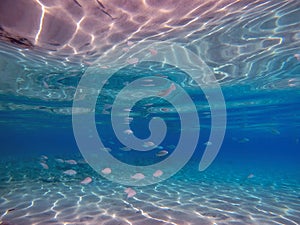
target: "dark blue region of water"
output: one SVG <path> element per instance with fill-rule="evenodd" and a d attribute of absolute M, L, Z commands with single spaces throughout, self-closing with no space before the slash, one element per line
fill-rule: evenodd
<path fill-rule="evenodd" d="M 241 165 L 251 168 L 259 167 L 276 168 L 300 168 L 300 112 L 300 92 L 298 87 L 289 87 L 274 89 L 263 88 L 254 83 L 246 85 L 226 85 L 222 86 L 224 97 L 227 107 L 227 123 L 225 137 L 218 155 L 212 166 L 216 164 Z M 17 105 L 26 105 L 27 109 L 0 110 L 0 133 L 1 153 L 2 157 L 9 156 L 21 156 L 27 157 L 38 156 L 42 154 L 57 157 L 68 155 L 81 156 L 73 134 L 71 115 L 64 115 L 59 111 L 60 107 L 71 108 L 72 102 L 63 103 L 36 101 L 29 98 L 16 98 L 12 96 L 5 96 L 1 95 L 0 100 L 4 102 L 13 102 Z M 148 165 L 164 159 L 156 157 L 157 150 L 142 153 L 134 151 L 124 153 L 120 150 L 123 146 L 118 140 L 111 125 L 111 119 L 109 115 L 101 115 L 101 106 L 108 104 L 113 104 L 113 96 L 110 95 L 111 99 L 98 99 L 96 119 L 98 132 L 105 145 L 113 150 L 111 154 L 118 159 L 130 164 Z M 148 99 L 144 99 L 133 108 L 133 112 L 138 112 L 139 116 L 135 117 L 131 124 L 132 129 L 138 138 L 147 138 L 149 134 L 148 123 L 152 117 L 158 116 L 166 120 L 168 130 L 166 138 L 160 145 L 171 153 L 175 149 L 167 146 L 177 145 L 181 130 L 179 117 L 176 113 L 166 113 L 159 111 L 147 112 L 143 106 Z M 208 143 L 211 130 L 211 122 L 205 97 L 200 88 L 194 88 L 189 94 L 199 109 L 200 127 L 200 137 L 191 161 L 195 164 L 199 163 L 207 145 L 212 143 Z M 105 90 L 121 90 L 128 77 L 133 80 L 138 77 L 153 73 L 152 71 L 143 67 L 129 67 L 125 71 L 121 70 L 111 79 Z M 168 75 L 172 82 L 182 83 L 181 77 L 186 77 L 182 72 L 172 67 L 161 68 L 157 65 L 160 74 Z M 170 107 L 167 102 L 160 101 L 161 107 Z M 74 81 L 75 87 L 78 81 Z"/>
<path fill-rule="evenodd" d="M 275 115 L 269 115 L 261 114 L 261 117 L 257 117 L 255 123 L 248 125 L 236 125 L 236 116 L 231 115 L 231 111 L 229 109 L 228 114 L 227 128 L 223 143 L 218 155 L 212 166 L 222 165 L 224 164 L 235 167 L 240 166 L 246 168 L 251 172 L 257 168 L 264 168 L 275 171 L 280 170 L 300 170 L 300 151 L 299 128 L 297 119 L 290 121 L 286 125 L 284 117 L 280 118 L 281 113 L 278 110 L 277 121 L 278 126 L 275 128 L 269 124 L 269 118 Z M 27 120 L 22 120 L 22 124 L 13 123 L 9 120 L 15 120 L 19 117 L 24 116 L 23 112 L 17 111 L 13 111 L 8 114 L 1 112 L 1 116 L 7 120 L 7 124 L 2 123 L 0 129 L 1 157 L 11 156 L 16 157 L 37 157 L 43 154 L 52 157 L 58 157 L 66 155 L 73 156 L 80 156 L 80 152 L 78 148 L 73 134 L 71 116 L 48 115 L 41 126 L 32 127 L 32 123 L 39 118 L 38 114 L 45 114 L 41 112 L 31 112 Z M 192 158 L 190 161 L 194 165 L 198 165 L 206 146 L 210 132 L 209 121 L 202 120 L 199 142 Z M 107 115 L 97 119 L 109 122 L 99 129 L 104 132 L 104 139 L 112 141 L 103 142 L 113 149 L 117 149 L 117 152 L 122 152 L 118 150 L 122 145 L 118 142 L 112 129 L 108 129 L 109 125 L 110 117 Z M 140 138 L 145 138 L 149 133 L 147 126 L 148 119 L 142 122 L 133 123 L 133 130 L 137 133 Z M 163 144 L 163 146 L 174 145 L 178 142 L 179 133 L 180 128 L 168 130 L 169 134 Z M 123 158 L 124 154 L 120 156 L 116 153 L 115 157 L 128 163 L 136 163 L 129 159 L 140 157 L 137 153 L 131 152 L 129 158 Z M 149 152 L 145 159 L 149 158 L 148 164 L 158 160 L 154 153 Z M 170 127 L 178 126 L 178 120 L 174 122 L 166 123 L 172 126 Z M 292 113 L 297 114 L 298 110 Z M 45 126 L 48 122 L 50 126 Z M 169 149 L 170 153 L 173 149 Z"/>

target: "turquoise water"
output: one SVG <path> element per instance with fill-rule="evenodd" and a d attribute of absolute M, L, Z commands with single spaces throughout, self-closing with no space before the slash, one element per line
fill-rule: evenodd
<path fill-rule="evenodd" d="M 72 32 L 65 28 L 74 26 L 74 18 L 43 23 L 49 28 L 48 33 L 43 30 L 35 36 L 26 28 L 30 17 L 25 14 L 23 28 L 11 25 L 10 20 L 17 20 L 17 16 L 8 17 L 0 16 L 0 141 L 1 145 L 0 170 L 0 224 L 6 225 L 19 224 L 127 224 L 140 225 L 149 224 L 210 225 L 233 224 L 300 224 L 300 55 L 300 14 L 298 1 L 287 1 L 225 2 L 203 5 L 196 1 L 178 11 L 175 3 L 151 3 L 163 11 L 144 13 L 145 19 L 156 13 L 158 22 L 150 19 L 136 24 L 140 28 L 135 34 L 133 21 L 144 21 L 139 11 L 130 10 L 130 1 L 122 4 L 104 2 L 103 13 L 110 18 L 116 17 L 108 32 L 103 24 L 103 37 L 87 22 L 81 25 L 82 33 Z M 95 19 L 91 3 L 71 1 L 67 7 L 62 3 L 45 4 L 49 14 L 56 18 L 61 18 L 54 9 L 74 9 L 81 8 L 88 19 Z M 148 138 L 163 133 L 158 124 L 148 127 L 152 118 L 161 118 L 166 124 L 166 133 L 159 142 Z M 199 171 L 199 165 L 207 153 L 217 149 L 218 153 L 205 170 Z M 95 35 L 91 44 L 82 46 L 82 41 L 91 34 Z M 134 136 L 142 142 L 137 150 L 132 146 Z M 178 148 L 183 134 L 188 135 L 182 148 Z M 0 9 L 13 10 L 5 0 Z M 160 164 L 170 157 L 175 158 L 166 165 Z M 224 101 L 217 99 L 215 93 L 221 93 Z M 103 146 L 96 145 L 98 138 L 102 140 Z M 87 114 L 95 124 L 95 130 L 88 119 Z M 117 165 L 108 155 L 122 163 Z M 159 170 L 163 174 L 155 176 L 153 172 Z M 51 29 L 60 25 L 66 29 Z M 95 104 L 91 106 L 89 100 L 94 98 Z M 83 83 L 83 79 L 90 79 L 90 83 Z M 137 174 L 145 176 L 141 178 L 133 178 Z M 159 164 L 155 170 L 149 166 Z M 222 118 L 226 118 L 226 124 L 222 123 Z M 182 163 L 188 153 L 187 162 Z M 197 116 L 199 121 L 190 119 Z M 117 17 L 119 12 L 124 17 Z"/>

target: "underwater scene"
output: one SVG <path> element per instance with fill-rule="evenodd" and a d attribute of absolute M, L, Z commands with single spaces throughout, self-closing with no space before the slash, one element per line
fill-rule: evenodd
<path fill-rule="evenodd" d="M 0 225 L 232 225 L 300 225 L 300 0 L 292 0 L 72 0 L 0 0 L 0 221 Z"/>

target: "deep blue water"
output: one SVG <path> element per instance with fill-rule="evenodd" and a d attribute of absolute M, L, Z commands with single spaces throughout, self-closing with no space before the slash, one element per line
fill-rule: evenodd
<path fill-rule="evenodd" d="M 219 153 L 214 164 L 223 163 L 229 163 L 245 165 L 250 169 L 255 169 L 256 167 L 271 168 L 275 170 L 292 168 L 299 169 L 300 162 L 299 141 L 300 135 L 299 118 L 300 107 L 299 90 L 277 90 L 269 91 L 261 96 L 257 94 L 252 97 L 250 92 L 238 97 L 232 97 L 232 92 L 236 92 L 243 91 L 243 88 L 238 86 L 225 88 L 223 92 L 226 99 L 231 103 L 238 99 L 239 103 L 249 101 L 258 102 L 257 105 L 249 106 L 240 106 L 231 108 L 227 108 L 227 125 L 225 138 Z M 71 116 L 57 115 L 48 112 L 44 112 L 13 110 L 15 111 L 1 111 L 2 122 L 0 131 L 1 147 L 2 156 L 38 156 L 42 154 L 50 155 L 73 154 L 80 154 L 73 134 Z M 197 148 L 192 158 L 195 162 L 199 161 L 203 153 L 210 131 L 210 120 L 206 118 L 201 119 L 201 111 L 200 114 L 200 136 Z M 101 115 L 96 118 L 96 121 L 103 121 L 104 125 L 98 126 L 98 129 L 103 132 L 103 136 L 104 140 L 113 140 L 114 143 L 103 142 L 111 148 L 119 148 L 122 146 L 118 141 L 111 127 L 110 115 Z M 167 123 L 171 128 L 168 130 L 169 134 L 164 142 L 164 146 L 177 144 L 179 135 L 180 127 L 176 113 L 170 114 L 158 113 L 163 118 L 176 118 Z M 136 133 L 138 138 L 145 138 L 149 135 L 148 124 L 150 116 L 143 118 L 136 118 L 132 123 L 132 128 Z M 285 103 L 265 105 L 258 103 L 262 98 L 267 101 L 289 101 Z M 154 158 L 150 156 L 156 154 L 152 152 L 148 154 L 150 161 Z M 26 99 L 29 104 L 31 99 Z"/>

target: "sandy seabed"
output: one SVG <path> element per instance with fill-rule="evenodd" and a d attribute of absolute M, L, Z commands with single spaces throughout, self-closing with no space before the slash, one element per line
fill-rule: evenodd
<path fill-rule="evenodd" d="M 0 189 L 1 196 L 0 201 L 0 225 L 7 225 L 38 225 L 56 224 L 61 225 L 65 224 L 80 225 L 86 224 L 109 225 L 150 225 L 175 224 L 184 225 L 193 224 L 197 225 L 254 224 L 289 224 L 293 225 L 300 224 L 300 180 L 287 174 L 273 174 L 272 177 L 262 173 L 255 174 L 248 179 L 245 171 L 229 169 L 230 167 L 215 167 L 203 173 L 189 169 L 183 170 L 171 178 L 157 184 L 144 187 L 131 187 L 138 193 L 130 199 L 124 192 L 125 186 L 114 183 L 103 178 L 95 172 L 86 164 L 68 165 L 58 162 L 53 159 L 48 160 L 49 169 L 43 169 L 36 159 L 22 161 L 14 160 L 7 160 L 0 163 L 1 184 Z M 85 186 L 79 183 L 88 175 L 92 177 L 93 181 Z M 62 172 L 67 169 L 73 169 L 77 171 L 77 175 L 69 176 Z"/>

